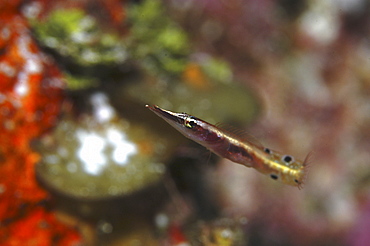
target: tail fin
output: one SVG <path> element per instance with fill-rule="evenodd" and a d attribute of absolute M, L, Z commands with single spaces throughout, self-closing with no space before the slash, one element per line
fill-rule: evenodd
<path fill-rule="evenodd" d="M 303 165 L 304 169 L 304 176 L 302 181 L 301 184 L 299 184 L 298 188 L 301 189 L 302 189 L 305 182 L 307 178 L 309 170 L 310 165 L 312 161 L 312 158 L 314 151 L 310 151 L 305 158 L 302 165 Z"/>
<path fill-rule="evenodd" d="M 304 167 L 308 167 L 312 160 L 312 156 L 314 152 L 315 151 L 310 151 L 305 158 L 303 164 Z"/>

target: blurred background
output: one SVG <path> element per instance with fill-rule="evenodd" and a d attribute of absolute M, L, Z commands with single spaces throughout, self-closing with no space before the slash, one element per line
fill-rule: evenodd
<path fill-rule="evenodd" d="M 89 0 L 49 1 L 45 0 L 0 0 L 0 245 L 131 245 L 182 245 L 226 246 L 283 245 L 343 245 L 366 246 L 370 241 L 370 3 L 366 0 Z M 177 112 L 186 112 L 212 123 L 222 122 L 246 131 L 267 147 L 303 160 L 308 153 L 312 152 L 309 176 L 302 190 L 279 183 L 256 171 L 217 157 L 199 145 L 187 139 L 146 108 L 144 104 L 153 104 Z"/>

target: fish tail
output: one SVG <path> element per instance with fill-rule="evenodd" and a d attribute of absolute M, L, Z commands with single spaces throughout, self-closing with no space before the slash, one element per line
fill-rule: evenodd
<path fill-rule="evenodd" d="M 312 151 L 310 151 L 306 156 L 304 160 L 302 165 L 303 167 L 304 174 L 302 182 L 298 185 L 299 190 L 301 190 L 303 188 L 304 184 L 305 183 L 308 176 L 309 170 L 311 166 L 310 164 L 312 163 L 312 157 L 314 152 Z"/>

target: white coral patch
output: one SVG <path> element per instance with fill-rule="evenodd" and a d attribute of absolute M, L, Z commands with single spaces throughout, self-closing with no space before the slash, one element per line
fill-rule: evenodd
<path fill-rule="evenodd" d="M 80 147 L 77 152 L 79 158 L 82 162 L 82 166 L 86 173 L 93 175 L 99 175 L 103 169 L 105 164 L 108 162 L 103 152 L 105 148 L 106 142 L 104 138 L 95 133 L 89 133 L 81 130 L 77 132 L 77 137 L 81 143 Z"/>

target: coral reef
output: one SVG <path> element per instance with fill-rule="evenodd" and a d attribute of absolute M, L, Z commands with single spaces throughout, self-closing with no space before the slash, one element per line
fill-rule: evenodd
<path fill-rule="evenodd" d="M 370 171 L 369 167 L 370 129 L 370 58 L 370 4 L 364 0 L 321 1 L 317 0 L 293 1 L 248 0 L 212 1 L 205 0 L 73 1 L 18 0 L 0 2 L 0 245 L 203 245 L 207 246 L 246 245 L 365 245 L 369 240 Z M 223 122 L 249 132 L 268 147 L 303 158 L 312 150 L 309 176 L 304 189 L 300 190 L 277 183 L 244 167 L 211 155 L 205 149 L 183 137 L 145 109 L 144 104 L 156 104 L 170 110 L 192 114 L 213 123 Z"/>

